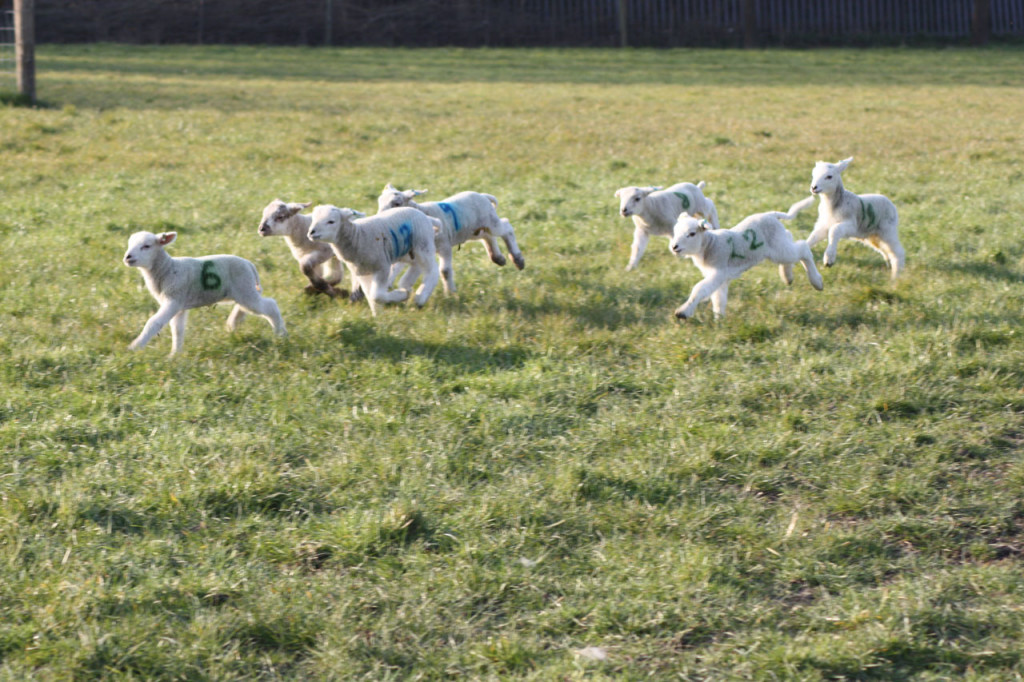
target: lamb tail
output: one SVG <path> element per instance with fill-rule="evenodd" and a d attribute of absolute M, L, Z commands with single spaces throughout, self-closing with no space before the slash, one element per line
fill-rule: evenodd
<path fill-rule="evenodd" d="M 796 217 L 798 213 L 811 205 L 816 198 L 812 195 L 792 205 L 787 212 L 777 212 L 777 217 L 784 220 L 790 220 Z"/>
<path fill-rule="evenodd" d="M 250 263 L 254 277 L 255 281 L 255 287 L 257 291 L 262 294 L 262 289 L 259 275 L 258 271 L 253 264 Z"/>

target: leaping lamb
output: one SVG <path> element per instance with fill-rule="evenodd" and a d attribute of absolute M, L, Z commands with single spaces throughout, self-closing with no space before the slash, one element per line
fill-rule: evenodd
<path fill-rule="evenodd" d="M 376 302 L 388 303 L 405 301 L 409 296 L 411 288 L 422 273 L 423 281 L 416 293 L 415 303 L 422 308 L 441 277 L 435 255 L 435 231 L 441 228 L 440 222 L 418 210 L 407 208 L 390 209 L 376 215 L 367 217 L 357 210 L 321 204 L 313 209 L 308 236 L 311 240 L 327 242 L 349 269 L 365 294 L 373 316 L 377 315 Z M 388 290 L 401 264 L 409 264 L 409 268 L 399 281 L 397 289 Z"/>
<path fill-rule="evenodd" d="M 172 257 L 163 249 L 177 238 L 176 232 L 156 233 L 138 232 L 131 235 L 123 261 L 127 266 L 140 268 L 149 291 L 159 304 L 159 310 L 148 319 L 142 331 L 129 347 L 133 350 L 142 349 L 169 321 L 171 325 L 172 343 L 171 355 L 177 354 L 183 346 L 188 310 L 217 303 L 224 300 L 232 300 L 236 303 L 227 320 L 227 328 L 233 331 L 248 312 L 263 317 L 271 324 L 277 336 L 286 336 L 286 329 L 277 304 L 273 299 L 262 296 L 257 270 L 251 262 L 235 255 L 215 255 L 196 258 Z"/>
<path fill-rule="evenodd" d="M 891 271 L 891 278 L 895 279 L 905 266 L 905 252 L 898 237 L 898 211 L 891 200 L 880 194 L 858 195 L 844 188 L 841 175 L 854 158 L 850 157 L 835 164 L 819 161 L 813 169 L 810 192 L 820 198 L 818 218 L 807 240 L 808 245 L 813 246 L 827 237 L 828 245 L 823 257 L 823 264 L 828 268 L 836 262 L 838 242 L 842 239 L 851 238 L 866 244 L 881 253 Z"/>
<path fill-rule="evenodd" d="M 264 208 L 258 230 L 260 237 L 283 236 L 293 256 L 299 264 L 301 270 L 310 282 L 305 291 L 312 294 L 321 292 L 333 297 L 348 296 L 347 290 L 335 287 L 342 282 L 343 266 L 328 244 L 308 239 L 308 232 L 312 217 L 301 213 L 311 203 L 287 203 L 277 198 Z M 352 293 L 352 301 L 361 297 L 358 285 L 354 285 L 355 289 Z"/>
<path fill-rule="evenodd" d="M 441 273 L 445 292 L 455 292 L 454 273 L 452 262 L 454 248 L 470 240 L 481 240 L 492 262 L 502 267 L 507 261 L 498 244 L 498 237 L 504 241 L 518 270 L 525 268 L 525 260 L 519 248 L 513 227 L 507 219 L 499 217 L 496 210 L 497 200 L 493 195 L 471 191 L 463 191 L 437 202 L 417 203 L 413 198 L 425 194 L 427 190 L 399 190 L 389 183 L 378 198 L 378 212 L 399 207 L 416 208 L 431 217 L 441 221 L 442 225 L 436 236 L 436 250 L 441 262 Z"/>
<path fill-rule="evenodd" d="M 633 186 L 618 189 L 614 196 L 620 199 L 619 213 L 623 217 L 632 217 L 635 227 L 629 262 L 626 267 L 627 271 L 636 268 L 645 251 L 651 236 L 672 236 L 677 219 L 683 214 L 704 217 L 713 229 L 719 229 L 718 213 L 714 203 L 703 195 L 704 182 L 700 181 L 696 185 L 687 182 L 674 184 L 666 189 L 655 186 L 641 188 Z"/>
<path fill-rule="evenodd" d="M 779 276 L 788 286 L 793 280 L 793 265 L 799 261 L 806 270 L 810 284 L 819 291 L 823 288 L 822 276 L 815 266 L 813 255 L 805 240 L 794 241 L 791 234 L 780 221 L 792 219 L 801 210 L 811 204 L 813 198 L 808 198 L 791 206 L 788 212 L 768 212 L 751 215 L 732 228 L 713 230 L 707 222 L 682 214 L 675 226 L 669 249 L 678 256 L 688 256 L 702 272 L 704 278 L 694 286 L 687 301 L 674 312 L 678 319 L 686 319 L 693 316 L 699 303 L 710 297 L 715 317 L 725 316 L 729 283 L 750 268 L 766 259 L 779 264 Z"/>

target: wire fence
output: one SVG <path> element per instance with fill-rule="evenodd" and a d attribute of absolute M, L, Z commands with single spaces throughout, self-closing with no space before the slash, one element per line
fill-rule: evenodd
<path fill-rule="evenodd" d="M 0 89 L 15 88 L 17 75 L 15 40 L 14 13 L 9 4 L 0 2 Z"/>
<path fill-rule="evenodd" d="M 987 36 L 1024 38 L 1024 0 L 287 0 L 36 0 L 36 33 L 38 42 L 224 43 L 310 45 L 507 46 L 673 46 L 765 44 L 873 44 L 915 40 L 962 40 L 972 35 L 974 7 L 983 5 L 988 8 Z"/>

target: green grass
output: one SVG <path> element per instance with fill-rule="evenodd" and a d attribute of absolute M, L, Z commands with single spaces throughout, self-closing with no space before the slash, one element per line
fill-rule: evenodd
<path fill-rule="evenodd" d="M 1024 624 L 1024 262 L 1020 106 L 1024 92 L 1024 52 L 1016 48 L 863 51 L 431 50 L 132 47 L 42 45 L 37 54 L 40 109 L 0 105 L 0 678 L 9 679 L 839 679 L 1004 680 L 1024 676 L 1020 639 Z M 728 318 L 715 323 L 706 304 L 688 324 L 671 317 L 699 275 L 655 238 L 638 272 L 625 273 L 631 232 L 612 195 L 619 186 L 705 180 L 725 225 L 762 210 L 783 210 L 806 193 L 813 162 L 852 156 L 848 188 L 889 194 L 899 208 L 908 269 L 899 283 L 890 283 L 880 256 L 845 242 L 820 294 L 800 278 L 788 289 L 768 265 L 747 272 L 731 289 Z M 371 213 L 384 183 L 430 189 L 432 199 L 470 187 L 495 194 L 517 231 L 528 268 L 496 268 L 475 243 L 456 253 L 457 295 L 436 294 L 424 309 L 392 306 L 373 319 L 365 306 L 309 297 L 284 243 L 255 234 L 261 210 L 273 197 L 348 205 Z M 291 332 L 283 343 L 257 318 L 229 336 L 225 307 L 193 311 L 183 355 L 170 360 L 167 330 L 139 354 L 125 350 L 155 307 L 137 272 L 120 264 L 129 233 L 178 230 L 175 255 L 233 252 L 255 261 Z M 791 226 L 803 236 L 814 222 L 809 212 Z"/>

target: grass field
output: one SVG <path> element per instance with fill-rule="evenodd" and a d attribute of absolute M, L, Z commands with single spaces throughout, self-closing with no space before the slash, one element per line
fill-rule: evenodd
<path fill-rule="evenodd" d="M 0 106 L 0 679 L 921 679 L 1008 680 L 1024 676 L 1024 246 L 1019 228 L 1024 209 L 1024 49 L 768 51 L 275 49 L 42 45 L 37 56 L 40 109 Z M 685 325 L 671 316 L 699 275 L 655 238 L 638 272 L 624 272 L 633 226 L 616 214 L 618 186 L 704 180 L 725 225 L 806 197 L 813 162 L 853 155 L 847 188 L 888 194 L 899 207 L 908 271 L 893 285 L 875 252 L 846 241 L 819 294 L 802 275 L 787 289 L 769 265 L 757 267 L 732 286 L 727 319 L 715 322 L 706 306 Z M 389 307 L 374 319 L 366 307 L 312 296 L 283 242 L 256 235 L 261 208 L 275 197 L 372 210 L 387 181 L 442 197 L 465 188 L 491 192 L 516 228 L 527 269 L 495 268 L 475 243 L 456 253 L 457 295 L 437 291 L 425 308 Z M 179 232 L 172 255 L 232 252 L 255 261 L 291 332 L 282 342 L 257 318 L 229 336 L 223 307 L 193 311 L 183 354 L 170 360 L 167 329 L 140 353 L 125 349 L 155 308 L 138 272 L 120 263 L 129 235 L 136 230 Z M 803 237 L 815 220 L 810 210 L 790 226 Z"/>

